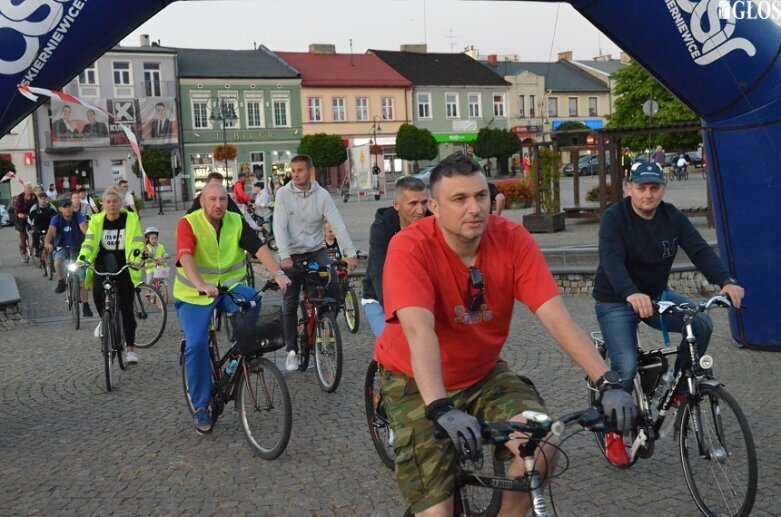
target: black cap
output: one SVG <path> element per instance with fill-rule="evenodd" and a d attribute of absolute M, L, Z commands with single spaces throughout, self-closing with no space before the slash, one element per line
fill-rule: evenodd
<path fill-rule="evenodd" d="M 62 207 L 70 206 L 72 205 L 72 201 L 70 197 L 63 197 L 59 202 L 59 206 Z"/>
<path fill-rule="evenodd" d="M 629 182 L 638 184 L 655 183 L 666 185 L 667 182 L 662 169 L 657 163 L 643 162 L 630 174 Z"/>

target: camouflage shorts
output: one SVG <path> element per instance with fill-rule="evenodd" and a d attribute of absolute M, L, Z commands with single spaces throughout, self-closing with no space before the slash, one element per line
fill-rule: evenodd
<path fill-rule="evenodd" d="M 433 423 L 424 416 L 425 407 L 414 380 L 404 374 L 387 372 L 381 367 L 382 391 L 383 400 L 394 433 L 395 465 L 396 477 L 402 494 L 415 512 L 420 512 L 451 497 L 454 486 L 454 451 L 450 439 L 435 439 Z M 485 379 L 473 387 L 448 392 L 456 407 L 476 416 L 480 421 L 491 422 L 506 421 L 526 410 L 533 410 L 545 412 L 544 403 L 531 381 L 514 373 L 504 360 L 499 360 L 494 368 Z M 512 455 L 511 451 L 503 447 L 496 451 L 497 458 L 506 462 Z"/>

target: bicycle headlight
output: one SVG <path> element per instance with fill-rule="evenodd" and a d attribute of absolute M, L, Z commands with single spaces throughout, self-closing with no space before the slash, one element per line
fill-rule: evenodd
<path fill-rule="evenodd" d="M 113 290 L 113 286 L 111 282 L 107 280 L 103 282 L 103 287 L 104 291 L 109 292 L 110 292 Z"/>
<path fill-rule="evenodd" d="M 74 273 L 78 271 L 79 270 L 79 266 L 77 263 L 73 262 L 68 264 L 67 269 L 70 272 Z"/>
<path fill-rule="evenodd" d="M 705 370 L 711 369 L 713 366 L 714 361 L 713 360 L 712 356 L 711 356 L 707 354 L 701 357 L 699 363 L 700 367 Z"/>

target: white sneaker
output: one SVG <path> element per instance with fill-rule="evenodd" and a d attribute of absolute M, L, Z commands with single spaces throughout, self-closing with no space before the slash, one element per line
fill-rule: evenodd
<path fill-rule="evenodd" d="M 286 359 L 286 367 L 287 371 L 295 371 L 299 369 L 299 360 L 296 351 L 290 351 Z"/>
<path fill-rule="evenodd" d="M 138 364 L 138 356 L 133 352 L 127 352 L 126 355 L 126 364 Z"/>
<path fill-rule="evenodd" d="M 103 337 L 102 326 L 102 321 L 100 321 L 96 327 L 93 333 L 95 338 L 99 339 Z"/>
<path fill-rule="evenodd" d="M 392 446 L 394 445 L 395 436 L 393 430 L 391 429 L 389 429 L 388 440 L 389 445 Z"/>

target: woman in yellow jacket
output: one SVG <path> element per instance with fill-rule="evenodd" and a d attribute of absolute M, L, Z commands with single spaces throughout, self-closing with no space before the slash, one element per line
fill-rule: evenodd
<path fill-rule="evenodd" d="M 110 272 L 118 270 L 128 263 L 139 263 L 145 243 L 137 214 L 123 209 L 123 195 L 117 187 L 111 185 L 104 193 L 102 202 L 103 210 L 91 218 L 79 256 L 80 260 L 87 262 L 99 272 Z M 135 287 L 141 282 L 141 271 L 134 269 L 127 269 L 117 278 L 118 296 L 124 337 L 127 347 L 127 364 L 138 364 L 138 358 L 134 350 L 136 324 L 132 308 Z M 92 287 L 95 304 L 101 318 L 104 308 L 104 294 L 102 282 L 94 282 L 92 273 L 88 271 L 85 283 L 86 288 Z M 102 331 L 100 322 L 95 330 L 96 337 L 100 337 Z"/>

